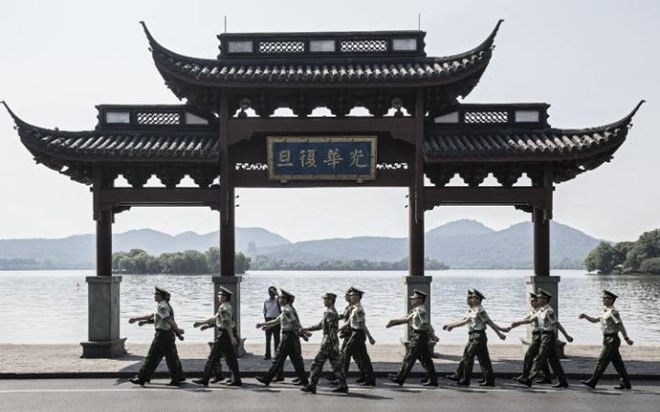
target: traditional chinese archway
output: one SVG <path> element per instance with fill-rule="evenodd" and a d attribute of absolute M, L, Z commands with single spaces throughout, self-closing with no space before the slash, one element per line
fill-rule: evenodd
<path fill-rule="evenodd" d="M 554 185 L 571 179 L 610 160 L 626 138 L 636 108 L 622 120 L 601 127 L 570 130 L 552 128 L 547 121 L 548 104 L 459 104 L 458 98 L 464 98 L 477 85 L 490 60 L 499 23 L 482 44 L 462 54 L 445 57 L 426 57 L 423 31 L 221 34 L 218 59 L 198 59 L 177 54 L 161 46 L 144 26 L 155 64 L 168 86 L 186 105 L 99 105 L 98 124 L 94 131 L 73 132 L 45 129 L 28 124 L 11 112 L 22 142 L 34 156 L 35 161 L 92 188 L 97 229 L 97 276 L 87 278 L 89 293 L 89 341 L 82 343 L 84 357 L 111 357 L 126 353 L 119 325 L 119 289 L 121 277 L 112 275 L 112 224 L 115 214 L 139 206 L 204 206 L 220 211 L 220 274 L 212 278 L 216 288 L 226 286 L 235 292 L 236 321 L 240 331 L 240 276 L 234 275 L 235 188 L 334 187 L 407 187 L 409 191 L 409 267 L 404 298 L 415 288 L 430 291 L 431 277 L 424 274 L 424 212 L 440 205 L 508 205 L 532 214 L 534 225 L 534 275 L 527 280 L 528 288 L 543 287 L 557 297 L 559 276 L 550 276 L 550 231 Z M 468 187 L 447 187 L 448 181 L 458 173 Z M 278 107 L 289 107 L 296 117 L 278 117 L 273 114 Z M 326 107 L 333 116 L 311 117 L 313 109 Z M 354 107 L 365 107 L 370 116 L 348 116 Z M 184 176 L 190 176 L 198 187 L 177 187 Z M 165 187 L 143 187 L 154 174 Z M 113 182 L 121 174 L 132 187 L 118 188 Z M 500 186 L 482 186 L 484 179 L 492 173 Z M 530 178 L 531 186 L 513 186 L 524 173 Z M 257 116 L 248 116 L 246 110 L 252 108 Z"/>

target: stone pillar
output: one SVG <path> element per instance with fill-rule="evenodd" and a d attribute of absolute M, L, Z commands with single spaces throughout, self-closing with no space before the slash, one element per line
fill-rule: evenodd
<path fill-rule="evenodd" d="M 88 285 L 88 342 L 81 342 L 83 350 L 82 358 L 109 358 L 121 356 L 126 353 L 124 345 L 126 338 L 120 338 L 120 290 L 121 276 L 90 276 L 86 278 Z"/>
<path fill-rule="evenodd" d="M 217 312 L 219 305 L 217 298 L 220 286 L 222 286 L 230 290 L 233 294 L 230 302 L 233 309 L 233 314 L 239 341 L 239 347 L 237 353 L 239 357 L 245 353 L 244 344 L 245 339 L 241 338 L 241 313 L 240 284 L 242 280 L 242 276 L 213 276 L 212 280 L 214 284 L 214 313 Z"/>
<path fill-rule="evenodd" d="M 404 306 L 406 309 L 406 315 L 412 309 L 409 296 L 411 296 L 415 288 L 427 294 L 427 298 L 425 302 L 425 306 L 430 318 L 431 310 L 431 289 L 430 284 L 432 280 L 432 276 L 404 276 L 405 292 L 405 302 Z M 404 340 L 407 342 L 409 338 L 410 330 L 406 326 L 404 334 Z"/>

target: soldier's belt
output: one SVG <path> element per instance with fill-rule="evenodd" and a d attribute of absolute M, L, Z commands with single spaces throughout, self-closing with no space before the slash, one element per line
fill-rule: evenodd
<path fill-rule="evenodd" d="M 485 334 L 485 329 L 483 330 L 472 330 L 467 333 L 471 334 Z"/>

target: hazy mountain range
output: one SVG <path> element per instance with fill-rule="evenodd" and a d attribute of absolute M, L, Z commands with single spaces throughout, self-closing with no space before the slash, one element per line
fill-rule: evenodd
<path fill-rule="evenodd" d="M 533 260 L 533 228 L 530 222 L 519 223 L 503 230 L 496 231 L 475 220 L 458 220 L 429 230 L 425 236 L 426 256 L 443 262 L 453 268 L 531 268 Z M 408 257 L 408 238 L 376 237 L 360 237 L 313 240 L 293 243 L 281 236 L 262 228 L 236 228 L 236 249 L 252 257 L 261 256 L 288 261 L 315 262 L 358 259 L 393 262 Z M 0 267 L 11 268 L 36 269 L 40 268 L 83 269 L 93 268 L 95 259 L 95 235 L 87 234 L 58 239 L 16 239 L 0 240 Z M 149 229 L 139 229 L 113 235 L 113 251 L 127 251 L 134 248 L 140 248 L 153 255 L 190 249 L 204 251 L 219 244 L 219 233 L 198 234 L 193 232 L 186 232 L 174 236 Z M 568 226 L 551 222 L 551 263 L 554 268 L 580 268 L 588 252 L 598 245 L 599 240 Z"/>

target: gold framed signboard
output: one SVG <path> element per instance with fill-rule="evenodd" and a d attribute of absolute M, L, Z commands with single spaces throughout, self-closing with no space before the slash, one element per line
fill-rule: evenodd
<path fill-rule="evenodd" d="M 267 141 L 267 148 L 269 179 L 282 181 L 297 180 L 352 180 L 359 181 L 376 179 L 377 136 L 371 136 L 268 136 Z"/>

